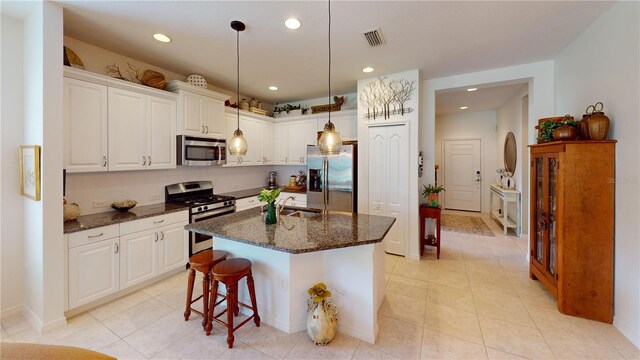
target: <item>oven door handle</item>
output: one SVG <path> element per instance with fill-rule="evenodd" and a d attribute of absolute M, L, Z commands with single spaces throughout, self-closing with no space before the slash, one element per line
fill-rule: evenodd
<path fill-rule="evenodd" d="M 231 212 L 235 212 L 236 208 L 235 204 L 234 206 L 228 207 L 223 208 L 194 215 L 190 216 L 192 220 L 197 220 L 215 215 Z"/>

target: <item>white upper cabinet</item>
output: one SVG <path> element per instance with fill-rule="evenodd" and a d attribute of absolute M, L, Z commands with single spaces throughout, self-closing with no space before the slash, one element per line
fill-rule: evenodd
<path fill-rule="evenodd" d="M 289 123 L 275 123 L 275 137 L 274 135 L 275 142 L 275 160 L 277 164 L 288 164 L 288 155 L 289 147 L 288 149 L 289 135 Z"/>
<path fill-rule="evenodd" d="M 109 88 L 109 171 L 152 169 L 167 169 L 176 167 L 175 133 L 176 101 L 140 94 L 131 91 Z"/>
<path fill-rule="evenodd" d="M 357 110 L 344 110 L 346 111 L 334 112 L 331 113 L 331 121 L 334 123 L 336 130 L 340 135 L 343 140 L 357 140 Z M 324 114 L 318 114 L 320 115 L 317 119 L 317 131 L 324 131 L 324 126 L 328 120 L 328 113 Z"/>
<path fill-rule="evenodd" d="M 143 169 L 146 165 L 146 156 L 145 152 L 146 144 L 146 100 L 144 95 L 130 91 L 113 88 L 109 88 L 108 114 L 109 130 L 109 171 L 134 170 Z"/>
<path fill-rule="evenodd" d="M 252 143 L 253 155 L 254 163 L 259 165 L 261 164 L 265 164 L 265 157 L 264 153 L 265 149 L 264 138 L 265 122 L 259 120 L 253 121 L 253 129 Z"/>
<path fill-rule="evenodd" d="M 224 102 L 229 99 L 229 96 L 209 90 L 205 88 L 196 87 L 184 82 L 174 80 L 167 84 L 166 89 L 178 94 L 178 113 L 177 130 L 178 134 L 198 137 L 213 138 L 222 138 L 227 133 L 225 117 L 225 109 Z"/>
<path fill-rule="evenodd" d="M 146 145 L 147 162 L 147 166 L 152 169 L 167 169 L 176 167 L 176 128 L 175 124 L 176 114 L 176 101 L 148 96 L 147 101 Z"/>
<path fill-rule="evenodd" d="M 265 159 L 264 164 L 273 164 L 275 161 L 274 157 L 275 151 L 275 124 L 268 122 L 263 122 L 263 130 L 262 134 L 263 142 L 263 155 Z"/>
<path fill-rule="evenodd" d="M 74 79 L 64 78 L 63 110 L 64 166 L 68 172 L 92 172 L 107 171 L 107 123 L 107 102 L 108 90 L 107 86 L 96 84 Z"/>
<path fill-rule="evenodd" d="M 64 167 L 70 172 L 119 171 L 151 169 L 167 169 L 176 167 L 176 135 L 177 95 L 81 70 L 64 67 Z"/>

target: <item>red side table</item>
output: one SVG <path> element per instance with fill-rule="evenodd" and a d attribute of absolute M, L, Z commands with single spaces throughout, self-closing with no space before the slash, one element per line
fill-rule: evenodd
<path fill-rule="evenodd" d="M 420 212 L 420 256 L 424 255 L 423 254 L 425 245 L 435 246 L 437 249 L 437 259 L 439 259 L 440 251 L 440 242 L 441 214 L 441 210 L 440 206 L 436 207 L 429 207 L 425 204 L 421 204 L 419 214 Z M 431 218 L 436 220 L 436 239 L 431 238 L 429 242 L 425 239 L 425 218 Z"/>

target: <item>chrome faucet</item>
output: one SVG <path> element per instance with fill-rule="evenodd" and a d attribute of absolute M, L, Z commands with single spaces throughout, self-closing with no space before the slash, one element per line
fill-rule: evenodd
<path fill-rule="evenodd" d="M 288 196 L 287 198 L 279 200 L 276 206 L 278 219 L 279 220 L 281 216 L 281 213 L 285 206 L 288 200 L 295 200 L 295 197 L 293 196 Z"/>

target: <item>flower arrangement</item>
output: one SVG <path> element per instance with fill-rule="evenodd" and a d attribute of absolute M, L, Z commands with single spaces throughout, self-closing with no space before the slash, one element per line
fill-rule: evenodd
<path fill-rule="evenodd" d="M 275 202 L 282 190 L 280 189 L 266 190 L 268 189 L 262 189 L 257 197 L 259 201 L 268 203 L 267 211 L 265 218 L 265 222 L 267 225 L 276 224 L 277 220 L 276 212 L 275 207 Z"/>
<path fill-rule="evenodd" d="M 432 207 L 438 207 L 438 194 L 443 191 L 446 191 L 442 185 L 428 184 L 430 185 L 423 185 L 422 196 L 427 199 L 427 206 Z"/>
<path fill-rule="evenodd" d="M 546 142 L 553 141 L 553 134 L 556 129 L 560 127 L 565 125 L 577 128 L 579 123 L 575 121 L 573 117 L 568 114 L 558 121 L 549 120 L 542 123 L 535 127 L 536 129 L 540 130 L 539 142 Z"/>

